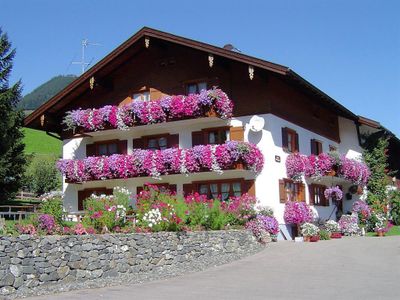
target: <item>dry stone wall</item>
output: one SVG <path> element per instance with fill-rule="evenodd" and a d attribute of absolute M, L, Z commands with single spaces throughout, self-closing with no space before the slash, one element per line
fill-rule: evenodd
<path fill-rule="evenodd" d="M 0 297 L 11 298 L 29 295 L 50 293 L 74 289 L 108 285 L 126 282 L 138 282 L 172 276 L 206 268 L 211 265 L 216 265 L 234 260 L 256 252 L 264 248 L 255 239 L 249 231 L 241 230 L 230 230 L 228 231 L 176 232 L 165 232 L 146 234 L 118 234 L 75 236 L 45 236 L 39 237 L 24 235 L 17 237 L 0 237 Z"/>

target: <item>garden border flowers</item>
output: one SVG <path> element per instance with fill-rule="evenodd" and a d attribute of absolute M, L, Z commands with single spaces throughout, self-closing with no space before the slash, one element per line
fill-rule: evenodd
<path fill-rule="evenodd" d="M 136 125 L 144 125 L 165 122 L 171 120 L 205 117 L 212 111 L 220 118 L 225 119 L 232 117 L 233 103 L 223 90 L 215 88 L 203 91 L 197 94 L 191 94 L 187 96 L 181 95 L 175 95 L 163 97 L 159 99 L 150 101 L 136 100 L 129 104 L 121 107 L 108 105 L 100 108 L 88 109 L 78 109 L 66 112 L 63 122 L 67 130 L 74 130 L 81 129 L 85 131 L 95 131 L 107 129 L 115 129 L 126 130 Z"/>
<path fill-rule="evenodd" d="M 358 185 L 366 185 L 370 175 L 370 171 L 365 163 L 352 159 L 347 158 L 343 155 L 339 156 L 336 154 L 331 152 L 329 153 L 322 153 L 317 156 L 313 155 L 307 156 L 299 153 L 295 153 L 288 156 L 286 163 L 287 176 L 297 181 L 301 180 L 302 176 L 314 178 L 319 178 L 323 176 L 336 175 Z"/>
<path fill-rule="evenodd" d="M 262 170 L 264 162 L 263 154 L 255 145 L 245 142 L 233 141 L 229 141 L 224 144 L 218 145 L 199 145 L 189 149 L 171 148 L 163 150 L 148 150 L 134 149 L 132 154 L 128 155 L 121 155 L 117 154 L 109 156 L 90 157 L 80 160 L 64 159 L 57 161 L 57 166 L 68 182 L 77 183 L 94 180 L 118 179 L 147 176 L 159 179 L 161 175 L 178 174 L 187 174 L 205 171 L 213 171 L 219 173 L 225 170 L 234 168 L 236 164 L 242 163 L 245 169 L 258 173 Z"/>

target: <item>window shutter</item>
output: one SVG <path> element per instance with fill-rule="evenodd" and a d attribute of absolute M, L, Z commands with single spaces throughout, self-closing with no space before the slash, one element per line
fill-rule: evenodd
<path fill-rule="evenodd" d="M 288 151 L 288 135 L 287 128 L 282 128 L 282 147 L 284 151 Z"/>
<path fill-rule="evenodd" d="M 309 187 L 310 204 L 310 205 L 314 205 L 315 203 L 314 204 L 315 194 L 315 188 L 313 184 L 310 184 Z"/>
<path fill-rule="evenodd" d="M 193 193 L 194 191 L 194 185 L 192 184 L 183 184 L 183 192 L 184 196 L 186 196 Z"/>
<path fill-rule="evenodd" d="M 244 141 L 244 129 L 241 125 L 240 127 L 230 127 L 230 140 L 233 141 Z"/>
<path fill-rule="evenodd" d="M 255 180 L 245 180 L 244 183 L 244 188 L 243 193 L 247 193 L 251 196 L 256 196 L 255 184 Z"/>
<path fill-rule="evenodd" d="M 96 148 L 95 144 L 87 144 L 86 147 L 86 157 L 93 156 L 97 155 L 96 154 Z"/>
<path fill-rule="evenodd" d="M 311 154 L 317 155 L 318 148 L 317 150 L 317 144 L 315 139 L 311 139 Z"/>
<path fill-rule="evenodd" d="M 144 146 L 143 139 L 141 138 L 136 138 L 138 139 L 133 139 L 133 149 L 142 149 L 146 148 Z"/>
<path fill-rule="evenodd" d="M 118 142 L 118 150 L 119 154 L 123 154 L 126 155 L 127 153 L 127 140 L 122 140 Z"/>
<path fill-rule="evenodd" d="M 284 180 L 280 179 L 279 182 L 279 193 L 280 203 L 285 203 L 287 199 L 286 194 L 285 188 L 285 184 Z"/>
<path fill-rule="evenodd" d="M 172 134 L 174 135 L 169 135 L 168 138 L 168 147 L 171 148 L 179 148 L 179 134 Z"/>
<path fill-rule="evenodd" d="M 301 202 L 305 202 L 306 199 L 305 194 L 305 184 L 303 183 L 298 183 L 299 187 L 299 193 L 297 201 Z"/>
<path fill-rule="evenodd" d="M 295 148 L 294 152 L 299 152 L 299 137 L 298 133 L 295 133 Z"/>
<path fill-rule="evenodd" d="M 192 146 L 201 145 L 203 144 L 203 135 L 202 131 L 198 131 L 196 132 L 192 132 Z"/>

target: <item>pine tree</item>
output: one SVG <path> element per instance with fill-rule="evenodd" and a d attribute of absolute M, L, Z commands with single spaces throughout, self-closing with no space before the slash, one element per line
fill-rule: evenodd
<path fill-rule="evenodd" d="M 17 109 L 17 105 L 21 98 L 21 82 L 19 81 L 11 87 L 9 85 L 9 78 L 13 65 L 13 59 L 15 55 L 15 49 L 11 49 L 11 45 L 6 34 L 0 29 L 0 203 L 13 199 L 21 184 L 21 178 L 24 172 L 26 161 L 24 153 L 23 135 L 21 128 L 23 123 L 24 115 L 22 110 Z"/>
<path fill-rule="evenodd" d="M 368 204 L 372 206 L 376 211 L 380 212 L 384 212 L 386 207 L 387 207 L 388 201 L 387 189 L 388 181 L 387 171 L 388 167 L 387 157 L 388 139 L 384 137 L 380 138 L 364 152 L 364 158 L 371 172 L 371 174 L 367 186 L 368 190 L 367 199 Z"/>

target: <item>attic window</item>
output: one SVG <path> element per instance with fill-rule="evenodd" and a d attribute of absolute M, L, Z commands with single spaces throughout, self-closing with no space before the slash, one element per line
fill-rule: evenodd
<path fill-rule="evenodd" d="M 186 90 L 188 95 L 191 94 L 201 93 L 200 92 L 201 90 L 206 89 L 207 89 L 207 83 L 205 82 L 194 82 L 196 83 L 191 83 L 187 84 Z"/>

